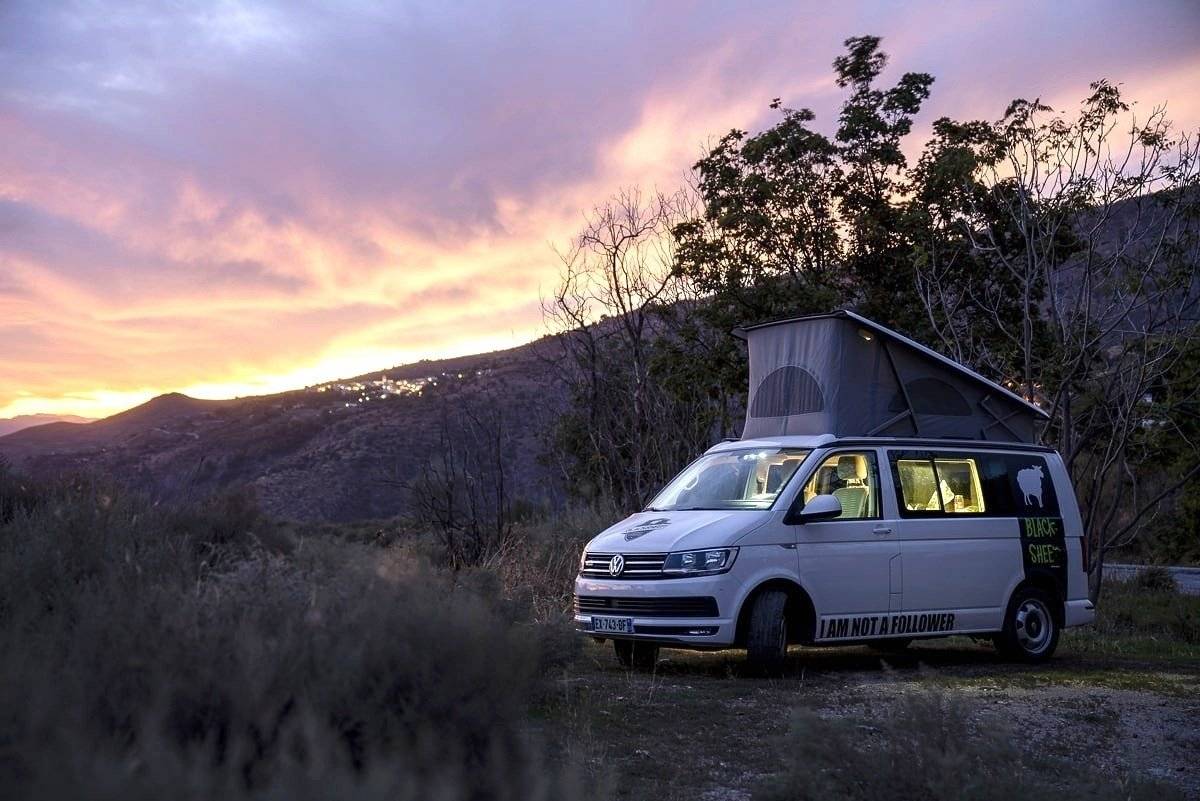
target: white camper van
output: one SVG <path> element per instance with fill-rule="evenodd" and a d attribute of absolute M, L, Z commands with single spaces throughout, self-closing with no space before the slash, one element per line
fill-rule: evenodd
<path fill-rule="evenodd" d="M 737 333 L 749 342 L 751 387 L 744 438 L 716 445 L 680 473 L 643 510 L 598 535 L 585 547 L 575 588 L 575 622 L 588 636 L 613 641 L 621 663 L 642 668 L 653 666 L 660 648 L 747 648 L 750 660 L 766 667 L 781 662 L 789 644 L 867 644 L 883 649 L 905 648 L 913 639 L 962 634 L 992 637 L 1003 654 L 1026 661 L 1043 661 L 1055 651 L 1061 628 L 1091 623 L 1095 611 L 1087 596 L 1083 528 L 1069 477 L 1057 452 L 1032 443 L 1044 411 L 949 359 L 849 311 L 747 328 Z"/>

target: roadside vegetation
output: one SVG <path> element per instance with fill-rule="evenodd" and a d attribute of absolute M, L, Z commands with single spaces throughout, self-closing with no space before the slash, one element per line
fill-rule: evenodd
<path fill-rule="evenodd" d="M 1117 656 L 1182 657 L 1200 660 L 1200 596 L 1179 593 L 1168 571 L 1150 569 L 1142 572 L 1132 581 L 1109 581 L 1105 583 L 1095 624 L 1087 628 L 1065 632 L 1064 645 L 1084 653 Z"/>

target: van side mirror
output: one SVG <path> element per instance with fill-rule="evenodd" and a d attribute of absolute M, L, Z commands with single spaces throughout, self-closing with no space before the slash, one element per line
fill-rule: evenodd
<path fill-rule="evenodd" d="M 800 508 L 793 507 L 784 518 L 784 524 L 794 525 L 834 519 L 840 517 L 842 513 L 842 508 L 838 498 L 830 494 L 815 496 Z"/>

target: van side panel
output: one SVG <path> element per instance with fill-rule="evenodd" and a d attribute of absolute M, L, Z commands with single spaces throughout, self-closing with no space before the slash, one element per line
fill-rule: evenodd
<path fill-rule="evenodd" d="M 976 518 L 956 519 L 949 517 L 941 519 L 901 519 L 898 523 L 904 577 L 903 608 L 907 613 L 941 609 L 971 610 L 978 624 L 994 630 L 1002 626 L 1007 599 L 1012 590 L 1023 578 L 1021 545 L 1015 520 L 1008 518 Z"/>
<path fill-rule="evenodd" d="M 1087 583 L 1082 564 L 1080 515 L 1071 484 L 1059 455 L 1049 450 L 1010 450 L 936 446 L 925 449 L 888 449 L 899 516 L 898 527 L 903 572 L 903 608 L 907 613 L 956 608 L 996 630 L 1002 627 L 1011 593 L 1024 581 L 1053 581 L 1064 596 L 1064 621 L 1070 626 L 1090 622 L 1093 612 L 1087 602 Z M 960 511 L 943 510 L 935 504 L 939 492 L 932 487 L 940 479 L 942 497 L 953 497 Z M 972 473 L 939 473 L 939 464 L 969 466 Z M 901 471 L 907 469 L 908 490 L 901 489 Z M 924 480 L 920 475 L 926 460 L 930 465 Z M 923 500 L 932 491 L 934 500 Z"/>

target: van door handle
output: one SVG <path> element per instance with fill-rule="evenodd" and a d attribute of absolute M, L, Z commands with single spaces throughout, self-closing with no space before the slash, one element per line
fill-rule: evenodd
<path fill-rule="evenodd" d="M 893 530 L 891 527 L 878 526 L 873 529 L 873 533 L 879 536 L 886 536 L 891 534 Z"/>

